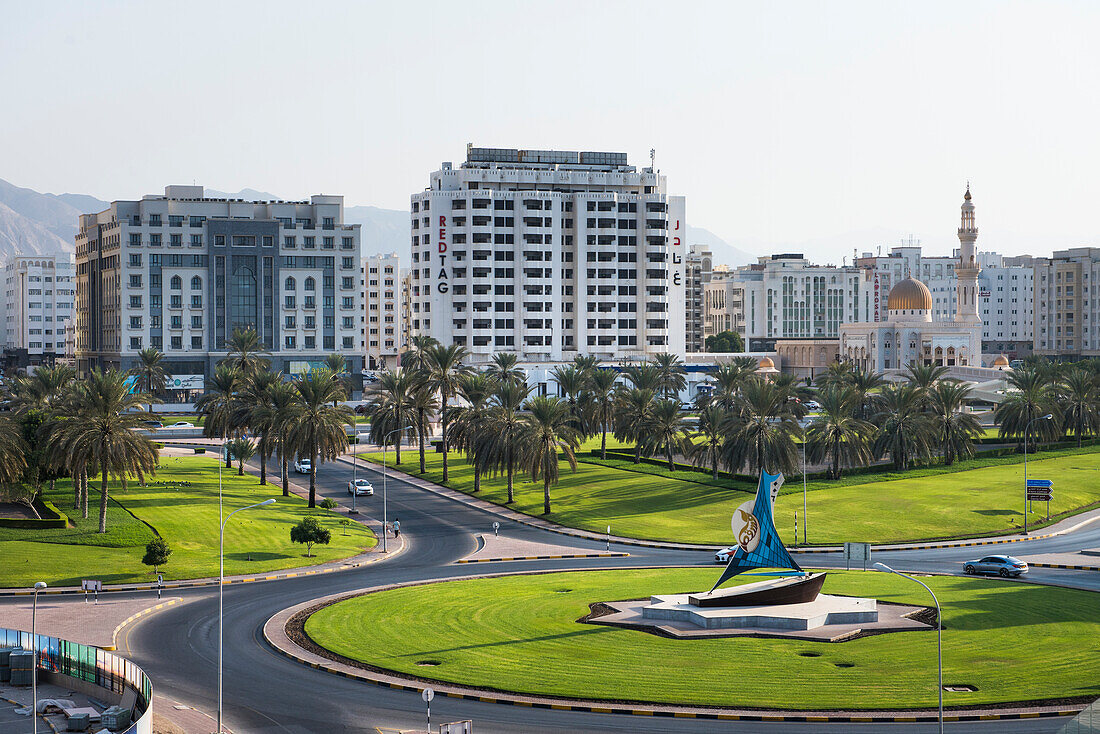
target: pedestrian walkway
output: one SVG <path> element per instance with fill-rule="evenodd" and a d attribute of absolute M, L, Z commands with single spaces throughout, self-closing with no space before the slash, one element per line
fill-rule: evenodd
<path fill-rule="evenodd" d="M 627 553 L 602 550 L 586 552 L 576 547 L 522 540 L 504 535 L 487 534 L 477 536 L 477 550 L 464 558 L 455 562 L 461 564 L 468 563 L 555 559 L 613 557 L 627 557 Z"/>
<path fill-rule="evenodd" d="M 1079 570 L 1100 571 L 1100 555 L 1083 552 L 1053 553 L 1019 556 L 1020 559 L 1026 561 L 1031 567 Z"/>

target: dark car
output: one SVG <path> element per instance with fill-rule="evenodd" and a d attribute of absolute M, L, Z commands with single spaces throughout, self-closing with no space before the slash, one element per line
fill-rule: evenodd
<path fill-rule="evenodd" d="M 964 566 L 964 572 L 969 575 L 980 574 L 996 574 L 1003 577 L 1017 577 L 1028 572 L 1028 566 L 1026 562 L 1012 556 L 992 555 L 975 560 L 967 561 Z"/>

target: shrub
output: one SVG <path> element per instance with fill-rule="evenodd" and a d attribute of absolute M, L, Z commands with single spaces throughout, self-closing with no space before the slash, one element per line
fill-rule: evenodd
<path fill-rule="evenodd" d="M 330 498 L 324 498 L 320 504 L 322 508 L 331 510 L 338 506 L 337 502 Z"/>

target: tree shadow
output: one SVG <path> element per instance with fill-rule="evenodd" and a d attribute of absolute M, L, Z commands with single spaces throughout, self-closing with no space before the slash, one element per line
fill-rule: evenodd
<path fill-rule="evenodd" d="M 291 555 L 283 553 L 267 552 L 260 552 L 256 551 L 250 552 L 241 552 L 225 553 L 226 560 L 242 562 L 260 562 L 282 560 L 290 559 L 296 557 Z"/>
<path fill-rule="evenodd" d="M 606 627 L 596 628 L 543 636 L 467 645 L 429 650 L 421 650 L 401 657 L 419 657 L 425 655 L 487 648 L 504 647 L 513 645 L 571 638 L 596 634 L 606 634 L 616 630 Z"/>

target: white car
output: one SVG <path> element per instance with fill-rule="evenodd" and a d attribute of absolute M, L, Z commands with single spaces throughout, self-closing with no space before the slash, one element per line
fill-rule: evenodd
<path fill-rule="evenodd" d="M 194 424 L 190 422 L 184 421 L 179 421 L 168 426 L 170 427 L 193 428 Z"/>
<path fill-rule="evenodd" d="M 728 563 L 730 558 L 736 551 L 740 547 L 735 545 L 722 549 L 715 553 L 715 563 Z"/>
<path fill-rule="evenodd" d="M 809 410 L 820 410 L 821 406 L 817 401 L 810 400 L 803 403 L 804 407 L 805 407 Z"/>
<path fill-rule="evenodd" d="M 294 468 L 297 473 L 304 474 L 309 474 L 311 471 L 311 459 L 296 459 L 294 463 Z"/>
<path fill-rule="evenodd" d="M 348 483 L 348 493 L 358 496 L 371 496 L 375 493 L 372 485 L 367 479 L 357 479 Z"/>

